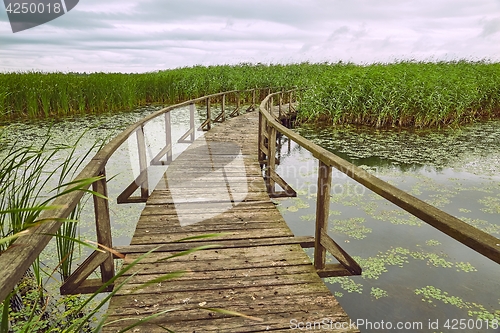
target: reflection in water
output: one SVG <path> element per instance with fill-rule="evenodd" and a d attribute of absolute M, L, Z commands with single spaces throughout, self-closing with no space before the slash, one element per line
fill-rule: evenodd
<path fill-rule="evenodd" d="M 452 318 L 500 320 L 500 266 L 409 214 L 367 189 L 361 190 L 356 182 L 334 171 L 331 198 L 329 233 L 350 255 L 355 257 L 363 268 L 363 276 L 325 279 L 351 318 L 374 322 L 416 321 L 424 323 L 421 332 L 433 332 L 437 330 L 428 327 L 429 320 L 443 323 Z M 322 128 L 304 127 L 296 130 L 304 136 L 388 182 L 486 232 L 500 238 L 500 222 L 498 218 L 500 211 L 500 122 L 493 121 L 460 128 L 431 131 L 387 131 L 353 128 Z M 278 173 L 299 192 L 297 198 L 279 200 L 282 213 L 296 235 L 313 235 L 315 219 L 315 185 L 317 181 L 317 161 L 305 150 L 292 143 L 283 142 Z M 387 330 L 376 330 L 361 326 L 363 332 L 382 332 Z M 484 328 L 469 331 L 488 331 Z M 447 331 L 442 325 L 438 331 Z"/>

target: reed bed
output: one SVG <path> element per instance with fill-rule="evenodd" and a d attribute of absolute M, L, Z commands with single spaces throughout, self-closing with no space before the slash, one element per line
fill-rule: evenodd
<path fill-rule="evenodd" d="M 336 124 L 352 123 L 374 126 L 436 126 L 467 123 L 480 119 L 498 117 L 500 113 L 500 63 L 455 61 L 451 62 L 402 62 L 390 64 L 356 65 L 349 63 L 328 63 L 316 64 L 304 63 L 284 65 L 249 64 L 189 67 L 143 74 L 99 73 L 51 73 L 33 72 L 0 74 L 0 120 L 5 122 L 17 118 L 63 117 L 129 110 L 139 106 L 157 103 L 169 104 L 204 95 L 229 90 L 273 86 L 310 88 L 302 94 L 299 117 L 302 121 L 326 121 Z"/>
<path fill-rule="evenodd" d="M 324 71 L 310 90 L 303 93 L 301 119 L 324 119 L 335 124 L 351 123 L 374 126 L 427 127 L 468 123 L 476 120 L 500 117 L 500 64 L 492 64 L 484 62 L 459 62 L 423 63 L 404 62 L 386 65 L 354 66 L 350 64 L 331 67 Z"/>

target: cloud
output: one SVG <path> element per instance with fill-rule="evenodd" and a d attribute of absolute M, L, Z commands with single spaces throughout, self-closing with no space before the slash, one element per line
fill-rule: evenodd
<path fill-rule="evenodd" d="M 483 26 L 482 31 L 480 35 L 481 37 L 485 37 L 496 34 L 500 31 L 500 17 L 489 20 L 486 20 Z"/>
<path fill-rule="evenodd" d="M 142 1 L 120 0 L 83 0 L 70 12 L 60 18 L 35 28 L 12 35 L 5 11 L 0 10 L 0 71 L 39 69 L 43 70 L 94 71 L 137 71 L 142 72 L 184 66 L 250 62 L 351 61 L 363 63 L 391 61 L 395 59 L 424 59 L 455 56 L 461 58 L 479 57 L 499 60 L 500 30 L 500 17 L 494 15 L 500 8 L 500 0 L 445 0 L 437 1 L 423 0 L 418 2 L 407 0 L 307 0 L 296 2 L 281 0 L 257 0 L 250 2 L 222 0 L 146 0 Z"/>

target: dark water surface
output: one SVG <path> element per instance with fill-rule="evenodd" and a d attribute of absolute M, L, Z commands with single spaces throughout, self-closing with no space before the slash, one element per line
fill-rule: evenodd
<path fill-rule="evenodd" d="M 360 320 L 362 332 L 404 331 L 427 332 L 498 332 L 500 329 L 485 329 L 500 320 L 500 266 L 423 222 L 338 172 L 334 169 L 330 210 L 329 233 L 350 255 L 355 257 L 363 268 L 363 276 L 325 279 L 352 320 Z M 305 126 L 296 130 L 302 135 L 336 154 L 365 169 L 382 179 L 496 237 L 500 237 L 500 121 L 476 124 L 456 129 L 418 131 L 378 130 L 354 128 L 336 128 Z M 296 235 L 314 235 L 315 199 L 317 176 L 317 160 L 306 150 L 284 140 L 279 174 L 299 192 L 297 198 L 279 200 L 281 211 Z M 395 329 L 398 321 L 412 329 Z"/>

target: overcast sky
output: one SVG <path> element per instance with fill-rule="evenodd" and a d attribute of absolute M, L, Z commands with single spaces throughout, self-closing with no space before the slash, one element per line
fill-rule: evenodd
<path fill-rule="evenodd" d="M 326 62 L 348 61 L 359 63 L 388 62 L 404 59 L 430 60 L 473 59 L 488 59 L 500 62 L 500 0 L 303 0 L 299 1 L 269 0 L 242 1 L 238 0 L 80 0 L 79 4 L 64 16 L 43 25 L 13 34 L 4 7 L 0 3 L 0 72 L 26 70 L 96 72 L 145 72 L 178 67 L 248 62 L 255 63 Z"/>

